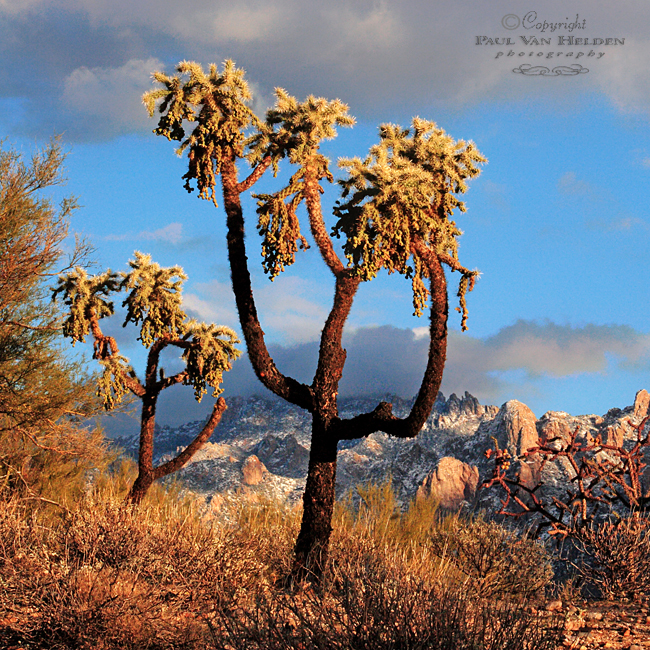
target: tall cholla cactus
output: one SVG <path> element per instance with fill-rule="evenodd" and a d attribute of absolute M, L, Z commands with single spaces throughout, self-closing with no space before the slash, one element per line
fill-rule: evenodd
<path fill-rule="evenodd" d="M 127 497 L 131 502 L 138 503 L 154 481 L 180 469 L 210 437 L 226 408 L 225 399 L 219 397 L 206 424 L 193 441 L 173 459 L 153 468 L 153 439 L 157 399 L 162 390 L 176 384 L 192 386 L 199 403 L 209 388 L 213 389 L 212 395 L 218 398 L 223 375 L 241 352 L 234 347 L 239 342 L 234 332 L 227 327 L 190 321 L 182 309 L 181 290 L 185 275 L 180 267 L 162 268 L 148 256 L 136 251 L 128 273 L 107 272 L 91 277 L 81 268 L 60 277 L 53 295 L 54 300 L 60 293 L 69 312 L 63 326 L 63 334 L 75 343 L 84 342 L 89 333 L 93 338 L 95 357 L 104 368 L 98 383 L 98 394 L 102 399 L 106 410 L 112 410 L 129 391 L 142 400 L 142 409 L 138 476 Z M 100 319 L 114 314 L 114 305 L 109 296 L 127 291 L 123 304 L 127 311 L 124 326 L 130 323 L 140 327 L 139 339 L 149 351 L 144 382 L 140 380 L 127 358 L 121 355 L 114 338 L 103 333 L 100 327 Z M 181 349 L 185 370 L 168 377 L 160 366 L 160 353 L 169 346 Z"/>
<path fill-rule="evenodd" d="M 341 161 L 348 177 L 341 181 L 342 197 L 334 209 L 336 223 L 327 227 L 321 204 L 324 182 L 334 182 L 327 158 L 321 153 L 321 143 L 336 136 L 337 128 L 355 125 L 345 103 L 310 96 L 302 103 L 281 89 L 276 89 L 277 101 L 262 123 L 245 104 L 249 96 L 242 71 L 227 60 L 221 72 L 214 65 L 206 75 L 196 63 L 181 62 L 175 76 L 153 73 L 159 87 L 143 96 L 151 117 L 158 112 L 158 125 L 153 132 L 181 143 L 178 154 L 187 153 L 186 187 L 190 192 L 194 183 L 200 197 L 215 200 L 216 184 L 219 177 L 226 216 L 228 253 L 233 290 L 250 361 L 260 382 L 275 394 L 312 414 L 312 435 L 302 523 L 296 546 L 292 579 L 319 579 L 327 560 L 335 493 L 337 446 L 340 441 L 361 438 L 378 431 L 400 438 L 416 437 L 431 412 L 442 380 L 446 356 L 448 305 L 447 286 L 443 265 L 461 274 L 458 292 L 462 329 L 466 328 L 467 311 L 464 294 L 471 289 L 479 272 L 467 270 L 458 260 L 456 239 L 461 233 L 450 216 L 466 207 L 456 196 L 467 191 L 466 180 L 477 176 L 484 159 L 472 143 L 456 142 L 431 122 L 415 118 L 410 130 L 391 125 L 380 126 L 380 141 L 365 158 Z M 343 330 L 360 283 L 372 280 L 381 268 L 412 278 L 414 309 L 419 316 L 429 303 L 430 340 L 426 370 L 409 414 L 401 419 L 392 414 L 392 405 L 381 401 L 373 411 L 342 419 L 338 411 L 338 392 L 347 354 L 342 345 Z M 322 330 L 317 367 L 309 385 L 281 373 L 270 355 L 257 312 L 249 269 L 241 195 L 251 189 L 269 167 L 276 173 L 281 159 L 294 166 L 288 183 L 273 193 L 257 194 L 257 229 L 262 238 L 262 267 L 271 280 L 296 261 L 297 252 L 314 244 L 335 281 L 333 304 Z M 333 236 L 344 236 L 343 257 L 334 249 Z M 238 176 L 242 170 L 247 174 L 240 182 Z M 303 206 L 307 220 L 298 212 Z"/>

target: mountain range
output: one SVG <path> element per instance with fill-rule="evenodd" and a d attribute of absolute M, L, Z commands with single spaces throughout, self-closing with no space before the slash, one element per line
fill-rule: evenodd
<path fill-rule="evenodd" d="M 494 447 L 494 441 L 520 463 L 528 480 L 541 479 L 546 493 L 562 494 L 573 475 L 565 457 L 547 464 L 539 475 L 520 458 L 542 438 L 564 440 L 577 428 L 579 439 L 601 438 L 605 443 L 629 446 L 635 435 L 635 427 L 650 411 L 650 394 L 643 389 L 636 394 L 633 404 L 623 409 L 613 408 L 603 415 L 572 415 L 551 410 L 538 419 L 526 405 L 516 400 L 510 400 L 501 406 L 483 405 L 471 394 L 445 396 L 440 392 L 432 412 L 421 432 L 413 440 L 394 439 L 383 433 L 376 433 L 364 439 L 343 442 L 339 447 L 336 495 L 342 497 L 361 483 L 378 483 L 390 478 L 399 501 L 405 504 L 415 497 L 435 493 L 448 508 L 458 508 L 463 502 L 476 503 L 495 512 L 499 507 L 499 496 L 495 490 L 479 490 L 480 483 L 491 474 L 492 465 L 485 452 Z M 302 496 L 308 464 L 311 429 L 311 419 L 308 413 L 281 400 L 253 396 L 248 398 L 228 398 L 228 408 L 210 440 L 176 476 L 182 485 L 202 496 L 213 506 L 242 494 L 296 502 Z M 156 427 L 154 461 L 161 462 L 188 444 L 204 424 L 200 420 L 173 428 L 168 426 Z M 373 410 L 379 398 L 358 397 L 340 400 L 340 416 L 347 417 Z M 396 416 L 406 416 L 413 402 L 393 396 L 381 396 L 382 401 L 391 401 Z M 136 434 L 116 439 L 116 443 L 132 456 L 137 456 L 138 440 Z M 650 486 L 650 474 L 646 472 L 642 480 Z"/>

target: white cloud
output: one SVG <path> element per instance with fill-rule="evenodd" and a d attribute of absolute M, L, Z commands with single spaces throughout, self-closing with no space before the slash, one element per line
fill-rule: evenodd
<path fill-rule="evenodd" d="M 65 77 L 63 84 L 62 103 L 75 119 L 80 120 L 85 128 L 98 130 L 115 135 L 151 126 L 141 100 L 142 94 L 151 87 L 151 72 L 164 66 L 157 58 L 150 58 L 145 60 L 133 59 L 116 68 L 97 68 L 78 67 Z"/>
<path fill-rule="evenodd" d="M 588 22 L 581 36 L 625 38 L 625 45 L 602 46 L 604 57 L 578 60 L 588 62 L 589 73 L 575 78 L 553 80 L 512 74 L 516 58 L 496 57 L 501 46 L 476 44 L 476 36 L 513 37 L 516 53 L 534 51 L 520 42 L 519 36 L 533 34 L 522 29 L 507 31 L 500 20 L 514 9 L 504 0 L 482 5 L 444 0 L 436 3 L 339 0 L 319 5 L 289 0 L 231 2 L 195 0 L 180 3 L 169 0 L 110 0 L 0 0 L 0 13 L 10 21 L 22 21 L 20 43 L 8 42 L 16 32 L 9 21 L 1 48 L 8 68 L 30 65 L 37 83 L 15 83 L 17 95 L 29 98 L 35 108 L 27 113 L 60 131 L 69 111 L 68 130 L 83 116 L 77 130 L 95 138 L 102 127 L 106 136 L 145 128 L 146 116 L 139 104 L 139 96 L 149 85 L 149 74 L 170 51 L 183 53 L 179 57 L 210 63 L 233 57 L 268 94 L 273 86 L 283 86 L 300 97 L 310 93 L 343 98 L 358 117 L 376 113 L 378 107 L 430 106 L 432 102 L 467 104 L 483 101 L 550 101 L 570 106 L 582 95 L 601 92 L 622 110 L 650 112 L 650 71 L 645 63 L 650 55 L 650 37 L 645 28 L 647 14 L 635 0 L 623 0 L 614 6 L 579 0 L 571 8 Z M 559 21 L 566 19 L 566 3 L 550 0 L 539 13 L 540 20 Z M 60 84 L 60 102 L 47 112 L 41 109 L 57 92 L 51 83 Z M 558 51 L 557 33 L 546 33 L 553 43 L 541 49 Z M 64 5 L 66 19 L 59 24 L 51 17 Z M 536 63 L 555 64 L 562 59 L 533 58 Z M 96 46 L 86 57 L 79 55 L 79 47 L 87 51 L 89 41 Z M 102 63 L 80 65 L 85 58 Z M 48 26 L 48 40 L 38 36 Z"/>
<path fill-rule="evenodd" d="M 467 390 L 485 404 L 501 404 L 509 399 L 533 400 L 534 411 L 559 410 L 557 405 L 548 404 L 545 381 L 551 375 L 573 389 L 578 385 L 570 380 L 581 375 L 592 387 L 596 384 L 602 400 L 579 412 L 602 412 L 613 405 L 610 372 L 617 379 L 626 378 L 617 370 L 646 372 L 650 367 L 650 337 L 623 325 L 574 327 L 547 322 L 542 324 L 529 321 L 519 321 L 488 338 L 480 339 L 450 330 L 447 357 L 441 389 L 447 397 L 453 392 L 460 395 Z M 412 398 L 419 388 L 427 359 L 428 338 L 411 330 L 383 326 L 360 328 L 344 337 L 347 360 L 340 386 L 340 396 L 396 394 L 406 398 Z M 319 342 L 313 341 L 289 346 L 269 345 L 270 353 L 281 373 L 310 384 L 316 368 Z M 255 376 L 248 360 L 244 354 L 224 380 L 226 395 L 268 394 Z M 222 322 L 228 308 L 219 303 L 203 304 L 192 298 L 185 306 L 199 306 Z M 173 411 L 195 408 L 190 391 L 183 395 L 177 394 Z M 563 407 L 569 402 L 582 410 L 585 402 L 578 396 L 563 397 L 556 391 L 554 398 Z M 631 398 L 639 385 L 620 396 L 623 400 Z M 225 293 L 225 285 L 220 288 L 214 285 L 215 292 Z"/>
<path fill-rule="evenodd" d="M 590 184 L 577 178 L 576 172 L 570 171 L 562 175 L 558 181 L 557 186 L 560 192 L 565 194 L 576 195 L 586 194 L 590 192 L 591 188 Z"/>
<path fill-rule="evenodd" d="M 606 385 L 608 372 L 615 366 L 631 372 L 650 367 L 650 336 L 621 325 L 573 327 L 546 322 L 519 321 L 488 338 L 480 339 L 454 331 L 449 332 L 447 357 L 441 389 L 447 395 L 453 392 L 460 394 L 467 390 L 483 402 L 500 404 L 513 396 L 513 391 L 518 396 L 539 394 L 544 381 L 549 377 L 564 380 L 581 376 L 598 377 Z M 419 389 L 427 359 L 429 341 L 424 328 L 413 330 L 382 326 L 378 327 L 362 327 L 344 336 L 343 344 L 347 351 L 347 360 L 340 387 L 341 395 L 394 393 L 409 398 Z M 314 341 L 290 346 L 270 345 L 270 351 L 282 372 L 301 381 L 309 381 L 315 370 L 319 343 Z M 233 370 L 233 393 L 251 394 L 262 390 L 246 362 Z"/>
<path fill-rule="evenodd" d="M 650 112 L 650 73 L 648 69 L 647 62 L 650 55 L 650 40 L 646 37 L 642 38 L 628 37 L 625 41 L 625 45 L 609 49 L 603 61 L 606 64 L 597 78 L 598 85 L 618 108 L 626 112 Z"/>
<path fill-rule="evenodd" d="M 274 36 L 281 27 L 282 15 L 279 7 L 271 4 L 265 4 L 258 7 L 244 6 L 240 4 L 219 10 L 211 21 L 212 37 L 226 41 L 233 40 L 243 42 L 255 42 L 264 41 Z"/>
<path fill-rule="evenodd" d="M 129 241 L 136 240 L 153 241 L 161 243 L 165 243 L 175 245 L 182 243 L 183 239 L 182 230 L 182 223 L 174 222 L 162 228 L 152 231 L 141 231 L 137 233 L 128 233 L 107 235 L 103 239 L 110 241 Z"/>
<path fill-rule="evenodd" d="M 628 231 L 640 229 L 647 229 L 648 225 L 647 222 L 637 217 L 622 217 L 613 221 L 609 225 L 609 229 L 617 231 Z"/>
<path fill-rule="evenodd" d="M 195 285 L 194 290 L 201 293 L 188 292 L 183 294 L 183 307 L 190 315 L 198 320 L 228 326 L 235 330 L 240 331 L 235 302 L 230 285 L 215 281 L 205 285 Z"/>
<path fill-rule="evenodd" d="M 359 5 L 346 5 L 342 3 L 330 5 L 326 8 L 324 17 L 335 36 L 332 43 L 333 47 L 325 56 L 331 57 L 334 52 L 339 59 L 343 54 L 346 58 L 342 62 L 344 66 L 349 68 L 354 66 L 356 56 L 367 54 L 376 55 L 378 51 L 386 51 L 403 46 L 407 31 L 401 23 L 396 7 L 390 8 L 386 2 L 380 2 L 366 11 L 360 10 Z"/>
<path fill-rule="evenodd" d="M 522 369 L 531 376 L 543 374 L 560 377 L 583 373 L 605 372 L 608 365 L 608 355 L 613 355 L 629 363 L 642 358 L 647 358 L 650 351 L 650 336 L 642 334 L 627 326 L 586 325 L 582 327 L 560 326 L 549 321 L 542 324 L 520 320 L 513 325 L 503 328 L 498 334 L 485 340 L 482 346 L 486 353 L 486 369 L 503 371 L 517 369 Z"/>
<path fill-rule="evenodd" d="M 317 285 L 300 278 L 282 275 L 272 283 L 265 279 L 261 285 L 255 288 L 256 305 L 260 322 L 267 337 L 267 343 L 291 345 L 317 340 L 327 317 L 327 310 L 323 307 L 323 303 L 329 302 L 332 297 L 321 290 L 321 285 Z M 232 290 L 229 284 L 214 281 L 207 284 L 195 285 L 193 292 L 185 295 L 184 306 L 197 318 L 227 325 L 239 331 Z"/>
<path fill-rule="evenodd" d="M 412 331 L 416 341 L 417 340 L 428 338 L 429 334 L 430 328 L 426 326 L 414 328 L 413 327 Z"/>
<path fill-rule="evenodd" d="M 28 13 L 41 5 L 45 4 L 44 0 L 0 0 L 0 15 L 3 14 L 11 16 L 19 15 Z"/>

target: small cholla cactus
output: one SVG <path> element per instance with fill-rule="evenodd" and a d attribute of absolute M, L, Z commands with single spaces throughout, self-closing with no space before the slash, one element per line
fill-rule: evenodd
<path fill-rule="evenodd" d="M 224 398 L 219 398 L 207 423 L 191 444 L 173 459 L 153 468 L 153 438 L 157 400 L 161 391 L 175 384 L 192 386 L 198 402 L 211 387 L 214 398 L 220 395 L 223 372 L 228 370 L 240 353 L 234 346 L 239 342 L 234 331 L 226 327 L 202 323 L 189 319 L 182 309 L 181 290 L 185 275 L 180 267 L 162 268 L 148 256 L 136 251 L 128 273 L 107 272 L 91 277 L 81 267 L 60 277 L 53 298 L 60 294 L 69 311 L 62 332 L 75 343 L 84 342 L 89 333 L 93 338 L 94 356 L 104 369 L 98 381 L 98 395 L 102 398 L 106 411 L 115 408 L 129 391 L 142 400 L 139 469 L 138 476 L 128 496 L 129 501 L 140 502 L 153 481 L 180 469 L 209 438 L 226 408 Z M 114 338 L 103 333 L 100 324 L 101 319 L 114 314 L 114 305 L 109 296 L 126 292 L 123 305 L 126 309 L 125 326 L 130 323 L 140 327 L 139 340 L 149 351 L 144 381 L 139 380 L 127 357 L 121 355 Z M 160 366 L 160 353 L 169 346 L 182 350 L 181 358 L 185 363 L 185 370 L 168 377 Z"/>

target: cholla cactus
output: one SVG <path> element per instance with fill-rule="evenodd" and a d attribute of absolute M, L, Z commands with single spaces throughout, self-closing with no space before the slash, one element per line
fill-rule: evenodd
<path fill-rule="evenodd" d="M 198 63 L 183 61 L 177 66 L 178 76 L 169 76 L 159 72 L 153 72 L 153 79 L 164 86 L 144 94 L 143 101 L 152 117 L 157 109 L 161 115 L 158 126 L 153 132 L 182 143 L 176 152 L 180 155 L 189 148 L 189 171 L 184 175 L 186 191 L 192 192 L 191 182 L 196 181 L 200 197 L 211 200 L 217 205 L 215 196 L 216 178 L 220 173 L 225 149 L 232 150 L 242 157 L 246 140 L 245 131 L 251 125 L 260 126 L 260 121 L 246 103 L 251 97 L 244 75 L 244 71 L 236 68 L 233 61 L 227 60 L 221 74 L 214 64 L 207 75 Z M 196 123 L 189 136 L 185 137 L 184 122 Z"/>
<path fill-rule="evenodd" d="M 71 272 L 60 277 L 58 285 L 53 294 L 53 300 L 59 294 L 63 294 L 63 302 L 69 309 L 68 316 L 63 325 L 63 334 L 72 340 L 73 347 L 77 342 L 85 342 L 85 338 L 91 331 L 93 325 L 103 318 L 114 314 L 114 303 L 106 298 L 119 289 L 119 275 L 109 270 L 102 274 L 90 277 L 83 268 L 77 267 Z M 103 356 L 103 352 L 98 355 L 96 346 L 95 356 Z M 97 345 L 97 336 L 94 341 Z"/>
<path fill-rule="evenodd" d="M 125 323 L 131 322 L 137 325 L 141 324 L 140 339 L 145 347 L 149 348 L 155 340 L 167 337 L 178 338 L 184 334 L 186 315 L 181 308 L 182 302 L 181 287 L 187 277 L 180 267 L 162 268 L 148 256 L 136 251 L 134 260 L 129 261 L 130 272 L 122 275 L 120 290 L 130 290 L 122 306 L 127 308 Z"/>
<path fill-rule="evenodd" d="M 458 291 L 463 330 L 466 325 L 465 293 L 471 289 L 478 273 L 462 266 L 458 260 L 456 238 L 462 233 L 451 219 L 454 210 L 465 211 L 457 195 L 466 191 L 466 180 L 479 174 L 478 164 L 486 161 L 472 143 L 455 142 L 433 123 L 416 118 L 410 131 L 389 124 L 381 127 L 379 144 L 372 148 L 367 158 L 342 161 L 349 177 L 341 182 L 344 196 L 333 212 L 338 219 L 332 234 L 345 236 L 343 259 L 335 249 L 330 227 L 326 226 L 321 204 L 324 182 L 334 182 L 327 158 L 320 152 L 321 141 L 335 137 L 337 128 L 355 124 L 344 103 L 310 96 L 301 103 L 282 89 L 276 90 L 276 104 L 261 123 L 251 112 L 241 71 L 229 60 L 220 74 L 213 65 L 208 76 L 196 63 L 181 62 L 175 78 L 156 73 L 153 78 L 163 86 L 143 97 L 151 116 L 160 100 L 157 134 L 183 142 L 177 153 L 187 152 L 186 188 L 195 183 L 200 197 L 214 200 L 217 176 L 221 182 L 227 229 L 228 254 L 233 290 L 249 358 L 257 377 L 269 391 L 312 413 L 312 440 L 301 530 L 296 545 L 295 579 L 318 579 L 326 562 L 334 503 L 337 447 L 339 441 L 364 437 L 378 430 L 403 439 L 417 435 L 432 410 L 441 382 L 446 356 L 448 301 L 444 264 L 461 274 Z M 346 358 L 341 339 L 360 282 L 372 279 L 381 268 L 412 278 L 414 307 L 418 315 L 430 303 L 430 339 L 426 370 L 409 414 L 401 419 L 392 414 L 392 405 L 381 401 L 373 411 L 350 418 L 338 417 L 338 392 Z M 258 201 L 258 231 L 262 238 L 262 267 L 271 280 L 295 262 L 297 250 L 308 248 L 308 234 L 334 278 L 333 305 L 322 329 L 318 361 L 312 383 L 307 385 L 281 373 L 270 354 L 256 308 L 246 249 L 244 211 L 240 194 L 249 191 L 270 167 L 275 173 L 282 158 L 295 166 L 287 184 L 273 193 L 253 194 Z M 300 223 L 299 206 L 305 207 L 309 231 Z M 242 167 L 251 167 L 242 181 L 238 179 Z M 194 129 L 186 138 L 184 127 Z"/>
<path fill-rule="evenodd" d="M 94 338 L 94 356 L 104 368 L 98 382 L 98 395 L 102 398 L 106 411 L 115 408 L 129 391 L 142 400 L 139 474 L 129 496 L 132 501 L 139 501 L 153 481 L 182 467 L 207 440 L 218 423 L 226 406 L 223 398 L 219 398 L 209 420 L 193 442 L 173 460 L 155 469 L 152 464 L 156 402 L 161 391 L 175 384 L 192 385 L 197 401 L 201 401 L 209 386 L 213 390 L 212 395 L 217 398 L 222 391 L 223 372 L 228 370 L 241 352 L 234 346 L 239 342 L 234 331 L 227 327 L 190 321 L 182 308 L 182 283 L 187 278 L 180 267 L 162 268 L 148 256 L 136 251 L 128 272 L 117 274 L 110 271 L 90 277 L 80 267 L 66 275 L 61 276 L 53 297 L 61 295 L 69 310 L 62 332 L 74 343 L 84 341 L 89 332 Z M 128 359 L 120 353 L 115 339 L 103 333 L 99 324 L 101 319 L 114 314 L 114 306 L 108 297 L 122 292 L 128 292 L 121 306 L 126 308 L 125 327 L 129 322 L 140 327 L 139 339 L 149 351 L 144 382 L 139 380 Z M 186 365 L 185 370 L 168 377 L 159 366 L 160 352 L 169 345 L 180 349 Z"/>
<path fill-rule="evenodd" d="M 429 277 L 427 255 L 434 254 L 452 269 L 462 273 L 458 294 L 463 315 L 461 326 L 466 329 L 467 310 L 464 295 L 472 286 L 479 272 L 466 270 L 459 264 L 457 237 L 463 233 L 450 218 L 456 209 L 465 212 L 465 205 L 455 195 L 467 191 L 466 179 L 479 175 L 478 163 L 487 162 L 472 143 L 456 142 L 433 123 L 415 117 L 411 130 L 390 124 L 380 127 L 380 142 L 371 148 L 369 154 L 363 161 L 358 158 L 340 160 L 339 165 L 348 171 L 348 177 L 340 182 L 343 188 L 343 200 L 335 209 L 338 220 L 332 232 L 336 236 L 346 235 L 344 250 L 349 264 L 363 280 L 371 280 L 383 267 L 391 274 L 396 271 L 412 279 L 414 314 L 421 315 L 430 294 L 423 280 Z"/>
<path fill-rule="evenodd" d="M 348 106 L 338 100 L 329 101 L 311 96 L 301 103 L 281 89 L 276 89 L 277 105 L 267 113 L 267 125 L 272 128 L 252 139 L 251 144 L 255 152 L 263 141 L 273 154 L 274 164 L 279 156 L 287 157 L 291 163 L 299 166 L 298 170 L 290 179 L 286 187 L 273 194 L 253 194 L 258 200 L 258 232 L 263 236 L 262 251 L 264 269 L 272 281 L 285 267 L 294 264 L 298 241 L 302 250 L 310 247 L 301 232 L 296 210 L 304 200 L 309 201 L 314 191 L 314 184 L 323 179 L 333 182 L 327 158 L 318 152 L 320 141 L 336 137 L 336 126 L 352 126 L 356 120 L 347 114 Z M 327 236 L 323 231 L 320 236 Z"/>

